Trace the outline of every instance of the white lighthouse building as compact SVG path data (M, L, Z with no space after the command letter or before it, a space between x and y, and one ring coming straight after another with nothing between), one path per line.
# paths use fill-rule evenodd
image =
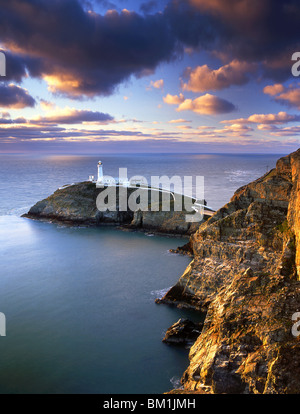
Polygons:
M97 184L102 184L103 182L103 165L101 161L99 161L98 164L98 171Z
M127 187L131 185L131 184L136 185L136 183L142 184L141 180L134 177L130 181L127 177L127 169L125 168L120 168L119 171L119 176L120 177L116 178L109 176L104 176L103 171L103 165L102 161L99 161L97 165L98 173L97 178L96 178L92 175L89 176L89 181L96 184L96 187L103 188L103 186L125 186Z

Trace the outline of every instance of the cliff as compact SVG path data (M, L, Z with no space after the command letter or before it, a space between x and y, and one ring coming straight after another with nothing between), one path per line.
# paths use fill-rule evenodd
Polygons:
M148 211L141 211L140 209L132 210L127 208L124 212L120 207L120 195L118 190L116 191L115 202L115 211L99 211L96 204L97 197L103 191L108 191L104 188L102 189L96 188L96 185L90 182L83 182L61 188L45 199L36 203L23 217L56 221L60 222L69 223L73 225L79 224L92 225L117 225L129 229L138 229L166 234L183 235L190 235L197 230L199 226L199 222L191 223L186 221L186 214L193 214L184 210L175 212L173 199L170 195L170 211L163 211L162 204L162 198L167 196L160 193L157 201L151 203L151 193L150 189L138 189L138 191L148 193L148 201L149 199ZM135 194L136 188L127 188L127 201ZM115 188L111 187L111 192L115 191ZM110 198L114 199L114 195Z
M191 236L189 244L195 257L178 282L165 296L160 302L198 309L207 312L203 329L190 351L190 364L182 378L183 390L173 392L246 393L268 393L283 394L300 392L300 343L297 329L292 330L294 313L300 311L300 198L299 185L300 163L300 149L288 156L279 159L275 168L259 179L237 190L228 204L219 210L209 219L200 225L199 229Z

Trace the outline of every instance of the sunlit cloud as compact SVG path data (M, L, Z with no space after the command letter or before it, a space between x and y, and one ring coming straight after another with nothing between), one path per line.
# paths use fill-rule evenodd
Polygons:
M66 107L66 108L52 108L46 105L49 110L46 116L39 116L34 118L30 120L31 123L46 124L86 124L90 123L105 124L113 121L115 119L108 114L100 112L93 111L87 110L80 110L73 108Z
M163 89L164 85L164 80L162 79L158 79L160 80L152 81L151 81L149 86L148 89L154 88L157 89Z
M292 115L282 111L275 114L270 113L268 114L254 114L250 116L247 118L243 118L228 120L221 121L221 123L230 124L247 124L251 123L258 124L284 124L284 123L300 121L300 115Z
M188 125L176 125L176 128L183 130L192 129L192 127Z
M263 92L266 94L270 94L268 95L274 96L278 94L283 92L285 88L284 87L282 84L276 84L272 85L267 85L265 88L264 86Z
M168 94L164 97L163 96L163 101L167 104L173 105L177 105L183 102L185 99L182 93L180 93L178 97L178 95L174 95Z
M43 99L40 100L40 105L43 110L45 111L49 111L54 110L56 105L52 102L47 101Z
M178 119L167 121L171 124L184 123L188 123L192 121L190 121L185 119L179 118L181 119Z
M249 74L255 71L257 65L246 62L241 62L237 60L233 60L232 62L219 68L214 70L208 67L208 65L199 66L193 69L191 68L187 68L184 73L184 77L188 79L187 83L182 83L183 90L198 92L214 91L223 89L235 85L245 85L249 80Z
M182 101L176 110L179 112L188 110L194 112L198 114L210 115L214 115L228 113L236 110L236 107L230 102L226 100L210 94L206 94L193 100L191 99L186 99Z
M274 125L270 125L262 124L257 126L258 129L262 131L266 131L272 136L282 137L300 135L300 126L284 127L279 127Z
M282 104L284 104L291 107L295 107L300 110L300 84L292 84L287 87L282 86L284 85L278 84L274 84L276 85L270 85L265 87L264 89L264 93L271 95L275 100L276 101Z

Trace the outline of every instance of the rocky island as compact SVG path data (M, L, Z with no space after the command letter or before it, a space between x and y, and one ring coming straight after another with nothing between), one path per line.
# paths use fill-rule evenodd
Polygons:
M42 220L49 220L59 222L68 223L72 225L111 225L120 226L124 229L140 230L173 235L187 236L195 232L199 226L199 222L190 222L186 221L186 215L195 213L182 208L182 211L177 211L174 207L174 199L169 195L170 210L165 212L162 208L162 201L163 193L159 194L157 205L151 201L151 189L137 188L126 188L128 200L135 191L144 191L149 193L149 207L147 211L141 211L141 209L121 211L120 206L119 191L116 191L116 206L115 211L99 211L96 204L97 197L103 191L107 191L107 187L97 188L95 184L87 181L71 185L64 186L45 199L36 203L23 217ZM204 212L203 221L206 220L211 211L209 209ZM111 191L116 190L112 186ZM184 208L184 202L182 204Z

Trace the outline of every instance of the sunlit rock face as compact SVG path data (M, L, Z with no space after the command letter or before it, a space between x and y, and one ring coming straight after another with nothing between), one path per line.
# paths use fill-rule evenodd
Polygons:
M184 392L200 392L204 389L214 393L300 393L300 343L296 332L292 330L294 313L299 310L300 296L299 272L300 268L300 207L299 194L300 150L278 160L276 167L259 179L237 190L228 204L216 212L214 216L201 225L191 237L189 244L195 257L178 282L160 301L207 311L203 329L190 351L190 364L183 377Z

